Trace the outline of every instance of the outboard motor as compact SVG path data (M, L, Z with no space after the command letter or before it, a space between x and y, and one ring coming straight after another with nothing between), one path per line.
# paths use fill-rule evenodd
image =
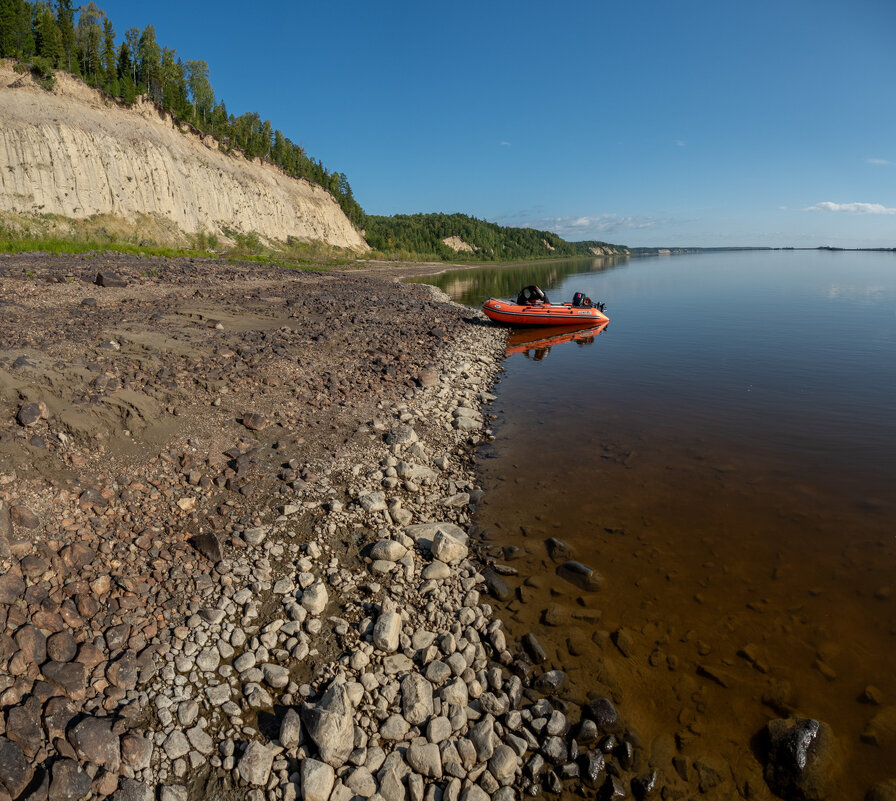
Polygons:
M520 292L517 298L517 305L531 305L538 301L549 303L548 299L545 293L538 286L530 285L523 288Z

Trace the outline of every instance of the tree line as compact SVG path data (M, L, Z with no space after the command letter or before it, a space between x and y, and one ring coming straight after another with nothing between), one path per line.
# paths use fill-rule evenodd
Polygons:
M522 259L591 256L593 247L601 247L612 253L626 254L626 248L598 241L568 242L555 233L528 228L506 227L463 214L432 214L381 216L365 215L365 237L373 249L385 253L404 253L411 257L415 256L452 261L470 260L477 261L504 261ZM443 241L456 236L473 248L473 252L456 250Z
M248 158L272 162L292 177L305 179L324 188L335 198L351 222L361 229L372 248L383 253L447 260L502 261L535 258L589 256L595 245L622 254L627 249L601 242L567 242L554 233L525 228L509 228L462 214L425 214L385 216L367 215L354 197L346 174L329 170L255 111L233 116L213 90L206 60L183 60L174 49L159 44L154 26L127 29L119 40L110 17L92 0L77 9L70 0L0 0L0 57L12 58L38 75L44 88L52 89L56 70L65 70L125 105L134 104L139 96L147 96L182 125L215 137L225 152L240 151ZM473 248L472 252L457 251L442 241L456 235Z
M0 57L13 58L32 68L46 88L53 88L54 70L62 70L82 78L85 82L127 105L135 103L138 96L146 95L180 122L216 138L226 152L239 149L248 158L272 162L292 177L305 179L321 186L333 195L350 220L360 228L364 222L364 212L354 198L348 179L342 172L331 172L256 112L249 112L236 116L228 113L225 103L216 97L211 84L208 63L203 60L182 60L174 49L158 44L154 26L127 29L119 43L112 21L92 0L85 6L75 8L70 0L34 0L0 0Z

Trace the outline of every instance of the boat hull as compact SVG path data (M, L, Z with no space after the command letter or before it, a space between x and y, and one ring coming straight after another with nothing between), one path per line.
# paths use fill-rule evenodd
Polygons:
M522 305L490 297L483 305L483 312L493 321L507 325L542 326L582 326L590 324L595 325L608 322L609 318L596 307L574 307L570 304L549 304L539 303L532 305Z

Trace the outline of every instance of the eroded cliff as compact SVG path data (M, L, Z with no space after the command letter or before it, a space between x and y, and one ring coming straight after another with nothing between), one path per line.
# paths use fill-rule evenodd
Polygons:
M185 233L207 232L226 236L228 231L255 232L268 239L283 241L290 237L360 251L369 249L366 243L327 191L304 180L291 179L275 167L221 152L213 138L183 133L151 103L138 103L134 108L122 108L66 74L58 74L55 92L46 92L29 79L21 80L8 62L0 61L0 210L21 215L54 214L76 219L109 214L131 219L144 214L171 221Z

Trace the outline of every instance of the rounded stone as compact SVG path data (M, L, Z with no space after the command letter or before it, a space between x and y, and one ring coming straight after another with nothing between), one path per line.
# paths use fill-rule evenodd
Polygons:
M77 642L70 632L66 631L62 631L51 635L47 640L46 647L48 656L51 660L59 662L69 662L73 660L77 654Z
M498 782L503 786L508 786L513 781L517 768L517 757L513 749L504 744L496 746L493 754L488 763L489 770Z

